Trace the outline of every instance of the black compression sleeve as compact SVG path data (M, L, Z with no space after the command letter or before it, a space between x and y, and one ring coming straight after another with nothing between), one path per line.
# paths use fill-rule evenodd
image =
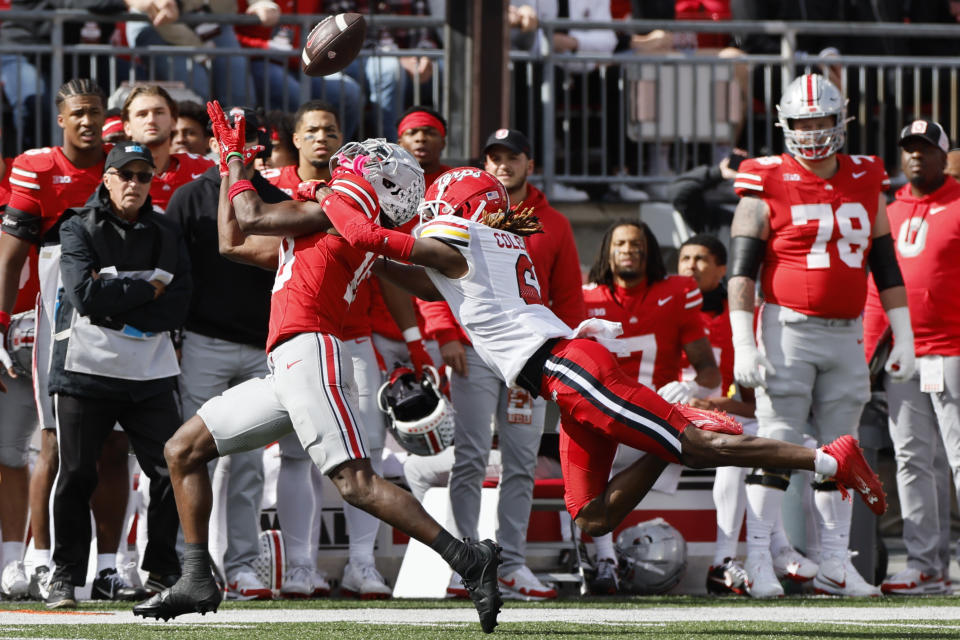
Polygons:
M766 242L758 238L749 236L736 236L731 239L730 245L732 258L729 273L730 278L740 276L756 280L757 275L764 258Z
M891 235L889 233L874 239L868 255L868 263L879 292L894 287L905 285L897 260Z

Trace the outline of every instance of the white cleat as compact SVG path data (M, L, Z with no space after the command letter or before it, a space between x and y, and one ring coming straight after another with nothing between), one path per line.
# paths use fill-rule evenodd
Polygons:
M504 599L516 599L530 601L552 599L557 598L557 591L541 582L525 564L509 574L499 577L499 585Z
M800 583L808 582L815 577L819 569L819 565L802 554L791 546L785 546L773 556L773 566L776 576L781 579L786 579Z
M261 582L254 571L246 569L242 569L235 574L232 578L228 578L226 596L227 599L234 600L268 600L272 599L272 591Z
M765 551L758 553L748 554L745 567L748 578L746 584L746 591L751 597L763 599L780 597L784 597L784 590L774 571L772 557L769 551Z
M392 590L385 582L382 576L373 564L356 565L349 562L345 567L340 588L341 594L345 596L358 598L363 600L378 599L384 599L392 597Z
M0 580L0 590L6 598L13 600L25 599L28 595L29 580L25 571L24 563L19 560L15 560L8 563L4 566Z
M867 583L860 575L850 560L849 553L824 555L820 564L818 572L813 581L814 591L819 594L855 597L876 597L882 595L881 588Z
M280 592L281 598L296 599L304 599L312 597L313 589L313 572L308 566L302 565L296 565L290 567L283 576L283 580Z
M920 570L908 567L902 570L882 583L881 590L886 595L918 595L945 594L949 593L947 585L941 574L937 573L926 574Z

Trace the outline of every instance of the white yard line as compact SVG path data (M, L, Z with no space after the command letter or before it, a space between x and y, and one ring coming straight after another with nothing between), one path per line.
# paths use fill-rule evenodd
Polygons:
M904 607L812 607L779 606L773 607L660 607L639 609L549 608L506 608L499 617L499 622L529 622L542 621L546 618L559 622L594 624L651 624L682 621L733 621L740 622L767 621L843 624L866 622L874 624L896 620L930 623L941 620L960 621L960 607L953 606L937 607L908 606ZM468 608L446 609L398 609L358 608L354 609L225 609L216 614L191 614L166 622L145 622L128 611L67 613L8 611L0 610L0 638L7 637L5 632L19 626L51 624L141 624L174 625L185 624L218 627L260 623L280 623L347 622L377 624L451 624L476 622L476 613ZM925 628L940 625L918 624ZM960 629L960 624L949 627Z

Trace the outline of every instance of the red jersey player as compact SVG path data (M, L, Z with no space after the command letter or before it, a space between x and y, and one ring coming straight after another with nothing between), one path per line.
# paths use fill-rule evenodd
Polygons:
M64 84L57 92L58 121L64 130L64 146L28 150L14 159L10 174L10 199L4 216L0 244L0 325L16 303L18 309L34 300L19 300L18 292L21 276L30 250L42 245L39 262L26 286L39 288L41 299L37 307L33 386L42 431L41 448L30 487L31 523L36 551L34 564L38 575L47 574L50 544L47 506L58 466L58 452L52 403L47 390L49 348L52 338L50 324L59 285L59 248L54 228L62 213L68 208L83 205L101 182L107 149L101 140L106 98L98 85L89 79L74 79ZM115 553L119 542L123 512L112 520L106 515L115 513L117 509L103 510L103 505L126 504L127 437L117 432L110 435L101 455L101 479L92 505L102 534L97 539L101 553ZM44 596L40 591L34 597Z
M242 383L206 403L167 443L166 451L186 542L183 576L174 586L133 609L137 615L167 618L194 611L216 610L222 597L211 575L206 545L211 491L205 463L217 456L266 444L294 429L316 466L329 476L346 501L377 516L434 549L462 575L480 614L483 631L492 632L501 604L496 571L500 554L494 542L460 543L431 518L411 495L373 473L355 414L349 359L344 359L337 333L358 284L367 274L375 255L351 247L343 238L318 229L330 229L323 209L315 203L292 202L264 205L241 174L244 149L243 118L232 130L216 102L208 107L221 151L221 164L229 166L228 180L223 181L218 218L222 248L239 258L264 266L273 264L277 243L274 237L245 237L243 229L282 236L280 262L273 291L267 349L272 376ZM394 226L414 216L423 189L422 171L410 155L399 147L375 139L345 146L337 155L340 170L330 187L376 220L382 215Z
M838 154L844 143L846 118L845 100L836 87L816 73L797 77L787 88L777 109L789 154L743 161L733 187L742 198L736 210L731 233L732 262L729 289L730 314L735 352L734 375L739 383L756 387L759 435L800 442L810 416L819 443L857 432L861 410L870 396L860 319L866 293L866 270L868 263L880 286L883 303L898 338L886 366L894 377L910 376L913 369L913 342L903 281L895 258L883 193L889 181L879 158ZM831 478L823 478L816 486L816 502L822 518L820 567L813 584L818 591L838 595L878 596L881 590L862 579L850 561L848 551L852 504L842 501ZM780 512L784 492L759 484L748 486L748 591L756 597L781 596L784 591L775 577L770 552L770 527ZM761 262L764 303L760 314L759 345L754 336L754 288ZM765 474L784 477L782 470L766 469Z
M150 195L154 210L162 213L177 188L200 177L214 163L209 158L189 153L171 153L173 134L179 112L178 105L164 89L157 85L137 85L128 95L121 110L121 116L126 134L130 139L145 145L150 149L157 167L157 172L151 185Z

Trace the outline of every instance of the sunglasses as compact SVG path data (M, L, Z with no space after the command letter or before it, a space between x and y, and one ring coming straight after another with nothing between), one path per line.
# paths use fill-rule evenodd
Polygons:
M149 171L139 172L135 172L123 169L118 169L108 172L119 177L124 181L131 182L135 177L137 181L143 184L147 184L151 182L154 177L154 173Z

